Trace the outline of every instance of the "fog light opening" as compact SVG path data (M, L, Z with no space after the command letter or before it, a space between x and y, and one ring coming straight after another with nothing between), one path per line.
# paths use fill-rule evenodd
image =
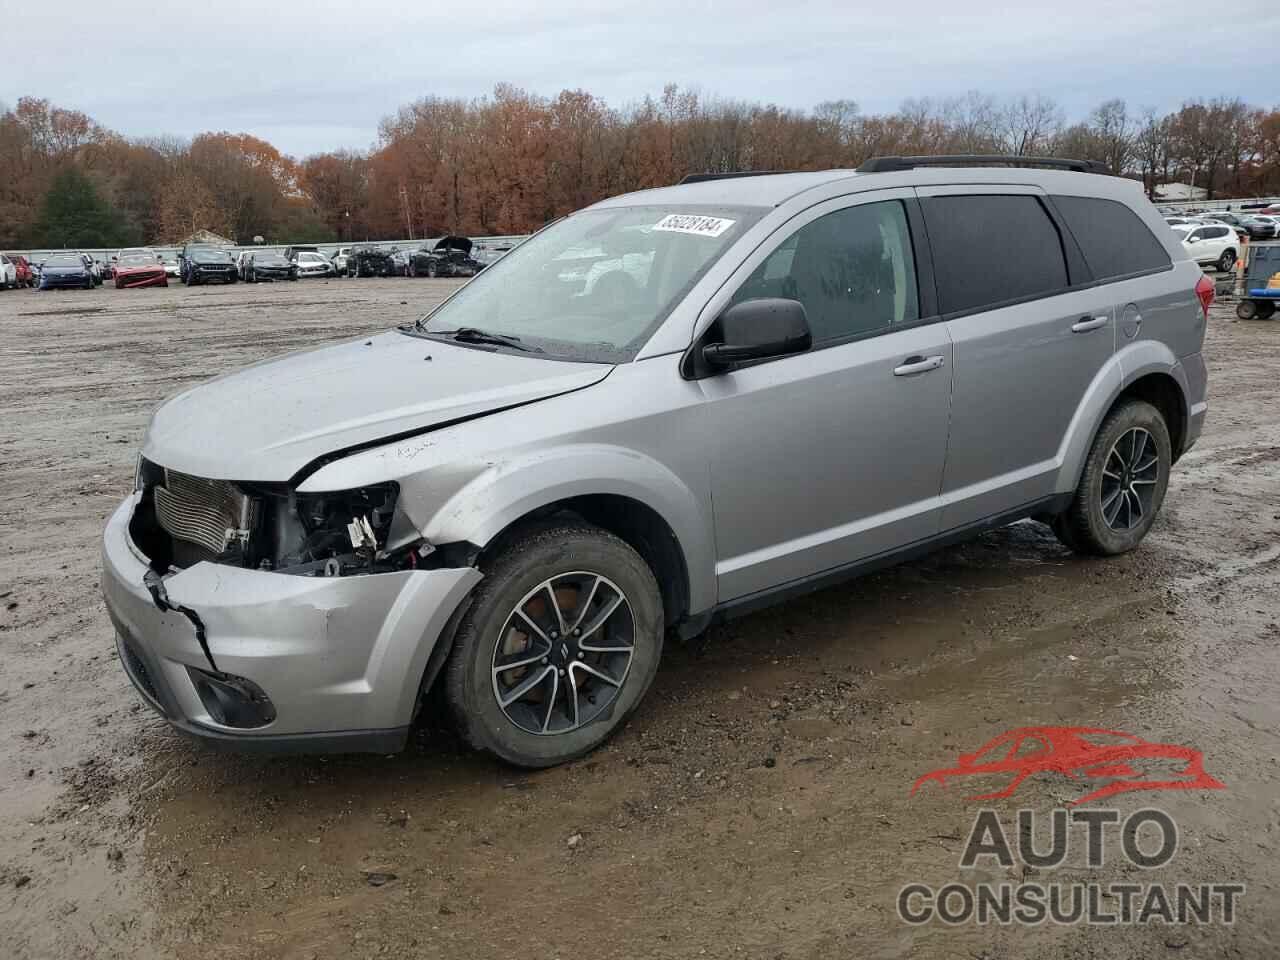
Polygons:
M202 703L212 719L220 725L236 728L253 728L265 726L275 720L276 712L273 704L263 690L250 680L225 673L212 673L188 666L187 670Z

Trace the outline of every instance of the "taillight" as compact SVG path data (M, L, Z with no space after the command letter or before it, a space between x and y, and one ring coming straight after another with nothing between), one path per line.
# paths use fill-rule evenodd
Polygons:
M1202 275L1195 286L1195 293L1201 304L1205 319L1207 320L1209 310L1215 299L1215 284L1206 276Z

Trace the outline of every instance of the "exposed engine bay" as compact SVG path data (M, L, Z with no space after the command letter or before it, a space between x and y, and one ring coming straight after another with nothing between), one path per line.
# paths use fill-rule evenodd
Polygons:
M388 552L387 547L398 491L396 483L385 483L346 491L317 494L299 494L286 484L238 483L194 477L143 460L139 464L137 487L142 495L130 524L130 535L158 573L206 561L234 566L304 576L347 576L416 568L434 550L421 540Z

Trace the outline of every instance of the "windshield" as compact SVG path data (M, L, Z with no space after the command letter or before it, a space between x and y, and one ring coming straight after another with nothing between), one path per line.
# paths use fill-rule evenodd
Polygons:
M517 339L521 347L562 359L609 363L629 362L665 317L722 252L765 212L762 208L628 206L584 211L562 220L522 243L418 323L418 330L443 336L465 327ZM487 343L486 349L506 349Z
M156 260L153 256L145 254L127 254L119 257L119 266L153 266L157 264Z
M79 255L65 254L60 254L49 257L45 262L45 265L57 267L72 266L83 268L85 264L83 260Z

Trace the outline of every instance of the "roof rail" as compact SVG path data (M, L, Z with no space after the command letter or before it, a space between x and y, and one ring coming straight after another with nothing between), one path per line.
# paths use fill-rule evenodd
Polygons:
M936 156L914 156L908 157L890 156L870 158L857 168L858 173L878 173L899 171L928 166L1004 166L1043 167L1068 170L1085 173L1105 174L1109 172L1104 164L1098 161L1022 155L1013 156L1001 155L940 155Z
M691 184L710 181L779 174L793 172L788 171L762 170L760 171L746 171L723 173L694 173L686 175L677 185Z

